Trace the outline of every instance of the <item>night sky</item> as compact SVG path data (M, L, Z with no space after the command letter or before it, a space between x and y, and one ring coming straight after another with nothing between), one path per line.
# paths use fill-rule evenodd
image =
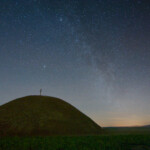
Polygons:
M43 90L43 95L46 95L58 97L70 103L89 116L101 126L126 126L150 124L150 0L0 0L0 105L16 98L28 95L38 95L41 87Z

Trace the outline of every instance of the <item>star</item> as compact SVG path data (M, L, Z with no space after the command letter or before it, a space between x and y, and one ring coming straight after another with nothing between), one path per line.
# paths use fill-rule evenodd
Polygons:
M59 21L62 22L63 20L63 18L59 18Z
M45 65L43 65L43 69L46 69L47 66Z

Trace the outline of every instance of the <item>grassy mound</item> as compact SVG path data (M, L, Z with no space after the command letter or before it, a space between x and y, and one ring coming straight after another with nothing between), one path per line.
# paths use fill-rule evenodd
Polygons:
M26 97L20 98L12 101L1 106L0 107L0 136L13 136L17 135L22 136L27 136L56 135L88 135L99 134L101 131L101 127L99 126L88 117L82 113L74 107L68 103L60 99L52 97L44 96L28 96Z

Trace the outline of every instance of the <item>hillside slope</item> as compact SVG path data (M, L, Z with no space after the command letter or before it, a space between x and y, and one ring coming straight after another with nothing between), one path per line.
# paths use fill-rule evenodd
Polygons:
M101 131L101 127L99 126L88 117L82 113L74 107L68 103L60 99L52 97L44 96L29 96L21 98L12 101L1 106L0 107L0 136L8 136L13 135L11 136L18 135L22 136L39 135L86 135L99 134Z

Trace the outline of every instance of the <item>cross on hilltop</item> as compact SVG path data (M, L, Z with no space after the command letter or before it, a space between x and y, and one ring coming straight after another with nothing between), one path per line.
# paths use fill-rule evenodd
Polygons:
M40 97L42 93L42 89L40 89Z

